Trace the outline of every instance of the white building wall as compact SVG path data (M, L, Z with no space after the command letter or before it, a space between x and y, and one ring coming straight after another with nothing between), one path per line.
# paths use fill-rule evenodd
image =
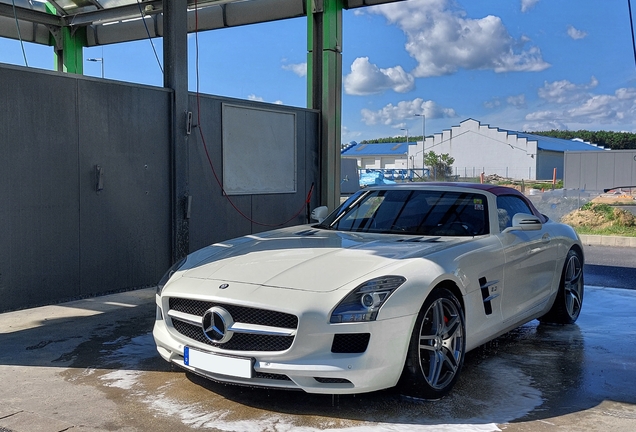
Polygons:
M469 119L450 129L426 138L423 147L421 141L411 148L410 153L417 169L422 167L424 154L433 151L438 154L448 154L455 159L453 166L453 174L462 177L478 177L482 171L487 175L497 174L503 177L532 180L536 180L537 152L537 143L497 129L484 125L473 119Z
M344 156L342 157L346 159L355 159L359 168L364 169L405 169L410 168L406 154L403 157L385 156L371 156L355 158Z

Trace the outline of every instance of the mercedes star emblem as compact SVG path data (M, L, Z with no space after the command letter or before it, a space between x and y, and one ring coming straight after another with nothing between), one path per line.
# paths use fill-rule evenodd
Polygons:
M215 306L205 312L202 318L202 329L207 339L214 343L226 343L232 338L233 334L231 328L234 322L229 312L223 308Z

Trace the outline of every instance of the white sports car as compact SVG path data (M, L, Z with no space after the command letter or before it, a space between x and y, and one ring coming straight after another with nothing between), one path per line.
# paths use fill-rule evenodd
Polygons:
M542 216L525 196L514 189L491 185L451 183L412 183L362 189L318 224L292 227L237 238L203 248L174 265L158 285L156 320L153 333L158 350L163 359L218 382L331 394L360 393L398 386L403 394L424 398L438 398L447 393L458 379L466 352L530 320L567 324L578 319L583 299L583 247L574 229Z

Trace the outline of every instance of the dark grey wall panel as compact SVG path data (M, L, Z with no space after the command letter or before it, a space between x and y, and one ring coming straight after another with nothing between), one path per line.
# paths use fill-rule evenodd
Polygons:
M223 172L222 157L222 132L220 120L221 116L221 99L200 95L201 116L197 116L197 104L195 95L190 97L190 106L194 107L193 114L197 127L193 128L189 140L189 149L190 163L189 167L190 185L190 193L192 197L190 228L190 250L194 251L214 242L242 235L251 231L250 223L238 214L223 195L220 184ZM239 196L231 198L234 205L251 217L251 196Z
M536 180L552 180L554 172L554 168L557 168L557 179L563 179L563 175L564 157L562 152L543 151L539 151L537 157L537 169Z
M59 101L76 99L75 82L55 75L0 67L0 214L0 310L20 307L31 302L46 303L61 297L69 297L78 295L79 255L79 242L77 228L79 222L78 193L77 143L75 110L65 108Z
M636 186L636 150L621 150L617 151L612 151L614 162L614 175L612 180L613 182L611 187L630 186Z
M318 165L318 114L312 111L259 103L206 96L200 96L201 111L199 128L202 132L211 162L208 160L199 129L195 129L190 138L190 190L192 197L192 217L190 221L190 247L192 251L216 242L245 234L259 232L281 226L288 226L306 223L305 201L312 183L317 185L319 176ZM285 110L296 113L296 138L297 191L293 193L225 196L219 183L223 180L222 125L221 118L222 106L224 102L252 107ZM318 193L315 185L310 208L318 205ZM196 96L192 94L190 106L197 107ZM265 175L261 181L268 182ZM195 109L194 118L198 117Z
M601 191L615 187L636 185L636 150L613 150L602 152L565 152L566 172L564 187L570 189L583 189L591 191Z
M170 264L170 202L169 121L160 121L170 112L170 91L103 81L79 80L78 85L80 96L78 103L79 131L80 208L82 217L80 229L81 249L81 294L92 294L111 290L147 286L157 281ZM103 190L97 191L95 166L100 166L103 171Z
M10 66L0 66L0 227L0 312L90 295L154 285L171 264L171 210L170 117L172 92L164 89ZM312 183L316 184L310 208L318 205L319 113L309 110L201 95L202 115L188 140L190 193L193 198L190 216L190 251L233 237L259 232L291 219L285 226L306 222L305 200ZM297 192L290 193L232 196L232 202L245 216L241 215L227 200L213 173L198 130L203 130L211 162L219 177L223 179L221 106L224 102L294 112L296 119L296 138ZM102 189L98 190L96 172L98 164L103 171ZM190 95L190 107L197 107L196 96Z
M105 292L153 285L170 264L170 180L168 119L171 93L167 90L105 81L66 74L3 66L0 70L0 148L0 226L4 227L0 241L0 311L36 305ZM104 190L97 193L95 170L97 163L104 168Z
M576 189L581 182L581 177L582 175L580 167L581 165L581 153L572 153L570 152L564 155L564 189Z

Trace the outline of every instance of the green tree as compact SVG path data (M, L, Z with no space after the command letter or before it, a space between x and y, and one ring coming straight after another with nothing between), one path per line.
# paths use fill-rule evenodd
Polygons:
M576 131L562 130L551 130L549 131L528 132L537 135L546 136L570 140L576 138L608 148L616 150L623 149L636 149L636 134L627 132L602 131L594 131L580 130Z
M426 153L424 159L424 164L430 168L432 172L432 174L436 180L440 177L444 179L452 175L452 164L454 163L455 159L448 154L442 154L438 155L433 151L429 151L431 152Z

